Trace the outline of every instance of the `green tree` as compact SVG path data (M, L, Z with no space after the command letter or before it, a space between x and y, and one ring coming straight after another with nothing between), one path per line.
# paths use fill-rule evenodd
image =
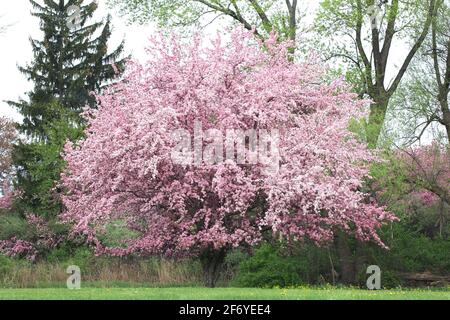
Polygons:
M62 208L59 200L58 191L58 183L61 173L65 167L65 163L61 157L61 153L67 140L76 141L83 135L83 126L74 124L67 110L56 101L45 105L53 114L53 121L48 123L42 129L46 139L37 140L27 143L19 142L15 147L13 154L13 161L16 165L16 185L21 191L21 201L16 203L17 209L22 213L32 212L48 218L51 218L61 211Z
M428 34L437 9L436 0L408 0L404 1L394 0L389 1L381 0L323 0L321 6L316 23L317 31L325 48L326 59L332 59L344 65L349 72L350 78L356 81L361 97L369 97L373 102L370 108L370 116L366 126L366 135L370 147L376 147L381 133L390 101L400 84L413 59L425 40ZM402 44L408 43L410 48L405 58L400 61L394 61L393 48L395 43ZM390 70L394 65L398 65L399 69L394 68ZM391 80L390 73L395 73Z
M124 70L124 60L118 60L123 51L123 43L113 51L108 54L108 41L111 34L111 21L109 15L104 23L100 22L88 24L98 6L95 1L83 6L84 0L44 0L42 5L33 0L30 1L35 11L31 13L40 19L40 28L44 35L42 40L30 39L33 50L34 58L32 63L19 69L34 85L33 91L28 93L28 101L10 102L18 110L24 118L23 124L19 126L19 130L32 138L45 139L42 129L53 121L53 110L44 105L52 103L55 98L61 105L73 114L73 121L79 121L79 114L86 105L95 106L95 99L91 93L100 91L102 86L116 77L115 70ZM70 19L74 12L70 12L70 8L79 8L79 25ZM96 31L100 31L100 36L95 36Z
M40 3L30 0L34 10L32 14L40 19L40 28L43 33L43 40L31 39L34 57L33 62L27 66L19 68L35 86L28 94L28 99L9 103L18 110L23 117L23 123L18 126L19 132L27 137L26 142L17 144L13 152L13 160L17 173L17 187L23 192L21 204L22 210L45 214L56 214L59 210L59 202L51 196L51 190L56 184L64 164L61 159L60 154L66 139L74 140L79 136L83 126L82 109L87 106L96 107L96 101L92 93L100 92L103 86L114 80L124 69L124 60L119 58L123 51L123 42L113 52L108 52L108 43L111 32L111 20L109 15L105 22L88 23L98 6L95 1L85 5L85 0L44 0ZM78 12L70 11L76 8Z

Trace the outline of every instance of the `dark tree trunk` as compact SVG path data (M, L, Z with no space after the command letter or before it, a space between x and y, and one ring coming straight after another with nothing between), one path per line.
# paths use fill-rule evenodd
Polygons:
M352 253L350 249L348 236L343 233L339 233L336 238L337 238L337 249L339 257L340 265L340 269L341 281L345 284L355 284L355 273Z
M226 249L215 250L213 249L206 249L200 257L201 262L203 271L203 281L205 286L209 288L214 288L218 279L219 279L220 273L222 269L226 254Z
M362 271L365 275L367 271L363 269L368 260L367 248L368 244L357 240L355 252L354 274L354 282L357 283L359 282L359 276Z

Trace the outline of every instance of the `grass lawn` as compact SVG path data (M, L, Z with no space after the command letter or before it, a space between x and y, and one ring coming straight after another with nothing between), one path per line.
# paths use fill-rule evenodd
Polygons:
M122 299L133 300L231 300L235 299L276 300L280 299L291 300L385 300L438 300L450 300L450 288L446 290L390 290L372 291L356 289L338 289L334 288L314 289L310 288L294 289L268 289L224 288L209 289L205 288L188 288L83 288L79 290L71 290L63 288L17 289L0 289L0 300L17 300L24 299L47 300L110 300L118 300Z

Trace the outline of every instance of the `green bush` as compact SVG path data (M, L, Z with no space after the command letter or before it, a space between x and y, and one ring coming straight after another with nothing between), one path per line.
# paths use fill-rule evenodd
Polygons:
M389 248L389 251L372 244L366 246L365 257L367 265L378 265L382 272L382 286L386 288L391 288L408 285L401 277L401 273L413 273L430 272L439 275L448 275L450 271L450 239L432 239L424 235L410 229L403 223L397 223L391 228L383 230L382 234L382 238ZM360 273L358 278L360 286L365 286L366 277L364 268Z
M296 261L295 257L283 256L281 250L267 244L263 244L256 250L254 255L241 263L238 273L232 284L239 287L273 287L277 286L282 287L299 285L303 283L302 279L300 277L300 273L298 261Z
M46 257L45 261L49 263L60 264L66 267L72 265L78 266L83 270L87 270L94 269L95 265L96 259L92 252L92 250L86 247L81 247L73 248L70 243L63 243L56 248L49 252L49 253Z

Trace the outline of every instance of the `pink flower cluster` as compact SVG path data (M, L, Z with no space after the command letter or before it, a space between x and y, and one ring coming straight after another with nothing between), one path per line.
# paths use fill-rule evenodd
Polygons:
M450 204L450 151L447 146L442 146L435 142L430 145L413 148L409 150L401 152L400 157L405 164L407 172L406 177L409 183L420 188L415 190L415 196L423 201L427 205L435 203L440 200L444 201Z
M8 240L4 240L0 241L0 253L11 257L24 258L31 261L35 261L41 250L46 250L55 248L63 239L61 236L57 236L51 229L45 219L33 214L27 214L26 219L30 233L28 240L24 240L14 237Z
M37 255L37 251L34 245L27 241L18 239L14 237L9 240L4 240L0 241L0 253L7 256L12 257L24 258L31 261L35 261Z
M439 197L435 194L429 191L425 190L421 190L421 191L414 192L412 195L414 199L418 200L425 205L429 206L430 205L436 204L439 200Z
M33 240L34 245L38 248L49 249L53 249L63 240L61 236L57 236L50 227L45 219L41 217L34 214L29 214L26 216L26 220L33 233Z
M97 252L115 255L160 253L165 254L197 254L208 248L219 249L256 244L266 229L290 240L310 238L317 242L330 241L338 228L353 233L360 239L381 242L375 231L384 223L394 220L394 216L375 204L367 201L367 196L360 191L368 172L367 163L377 160L375 156L347 130L350 119L365 115L365 102L358 99L340 79L330 83L323 80L326 69L313 56L300 63L292 63L288 58L290 42L279 43L274 35L263 43L255 41L250 32L238 30L233 33L230 42L225 42L219 37L208 46L198 38L186 45L174 37L153 39L148 51L151 58L145 65L130 62L123 81L110 87L98 98L99 110L90 112L86 139L76 144L68 143L64 149L68 166L61 179L67 191L62 197L66 210L62 216L63 220L73 224L73 233L85 235L97 248ZM172 133L179 129L193 133L195 121L200 121L204 130L215 129L223 133L228 129L277 129L280 133L280 171L274 175L266 175L264 164L246 165L231 159L219 163L197 166L177 164L170 159L176 142ZM123 225L130 235L118 246L108 247L100 240L108 235L109 225ZM205 147L210 141L205 136L201 142Z

